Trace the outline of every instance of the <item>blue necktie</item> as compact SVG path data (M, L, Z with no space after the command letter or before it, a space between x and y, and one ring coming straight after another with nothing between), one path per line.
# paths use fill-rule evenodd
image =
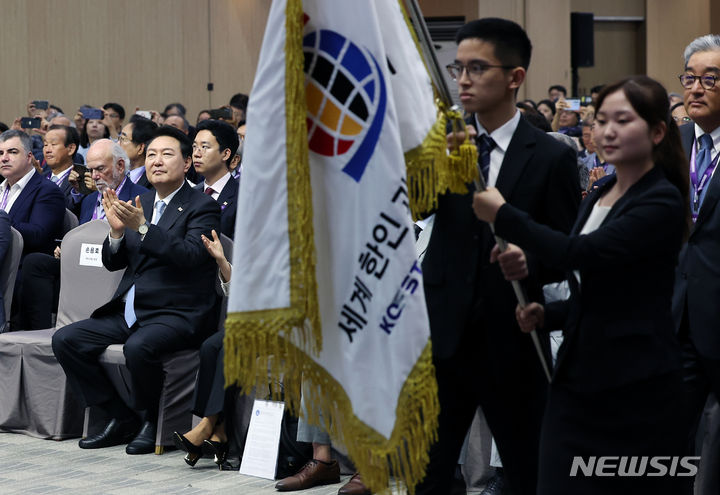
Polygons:
M494 140L485 133L477 138L478 149L480 165L480 168L486 183L487 184L490 166L490 157L491 151L495 148L496 144Z
M699 139L700 147L696 159L697 167L696 169L698 182L699 184L705 172L711 163L711 153L713 149L713 140L709 134L703 134Z
M137 321L137 318L134 309L135 285L132 285L128 291L126 297L124 313L124 318L129 328ZM159 221L165 209L166 205L164 201L161 200L156 202L154 207L155 213L152 224L157 224Z
M160 200L156 202L154 206L155 214L153 219L152 224L157 224L162 216L166 206L165 202L161 200Z

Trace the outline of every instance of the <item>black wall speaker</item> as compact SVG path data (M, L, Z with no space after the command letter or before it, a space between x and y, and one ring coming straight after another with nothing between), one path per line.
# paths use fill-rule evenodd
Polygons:
M594 66L594 17L592 13L581 13L573 12L571 15L571 67L590 67Z

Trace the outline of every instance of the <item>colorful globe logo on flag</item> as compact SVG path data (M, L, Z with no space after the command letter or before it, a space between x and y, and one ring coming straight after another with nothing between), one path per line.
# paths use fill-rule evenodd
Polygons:
M384 119L387 101L387 93L383 74L373 55L336 32L328 30L320 30L306 35L303 40L304 58L304 71L306 75L307 122L309 149L320 155L330 157L343 157L347 161L342 170L359 183L377 144Z

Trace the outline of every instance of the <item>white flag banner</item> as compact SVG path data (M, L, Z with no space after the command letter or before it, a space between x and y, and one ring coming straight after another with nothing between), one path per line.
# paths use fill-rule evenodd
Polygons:
M410 488L422 479L437 425L438 406L421 269L415 253L415 237L410 215L404 152L421 147L437 120L431 83L398 2L383 0L360 2L352 0L276 0L272 4L247 115L248 124L239 199L225 345L226 384L237 383L247 390L283 380L284 399L291 410L299 411L300 380L304 381L309 422L326 427L334 440L345 446L369 487L377 492L388 486L390 471Z

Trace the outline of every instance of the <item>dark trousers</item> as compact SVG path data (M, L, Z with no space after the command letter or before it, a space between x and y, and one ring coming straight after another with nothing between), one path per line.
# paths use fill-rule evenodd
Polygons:
M71 324L59 330L53 335L52 344L55 355L63 368L76 395L83 400L86 406L102 406L106 404L117 403L119 396L98 361L98 357L108 345L124 343L124 353L127 367L131 373L132 402L131 407L137 411L145 411L147 420L156 419L163 378L161 357L166 354L193 347L193 337L170 326L157 323L145 324L138 322L131 329L125 324L121 306L118 313L98 318L92 318Z
M52 313L57 311L58 300L60 285L60 260L52 256L42 253L32 253L25 256L23 268L23 283L21 288L19 325L20 329L27 330L45 329L52 327Z
M481 406L496 443L502 461L509 492L515 495L534 495L536 488L540 429L547 390L547 383L531 347L516 349L515 353L499 351L482 337L483 332L476 327L466 331L463 340L454 355L446 359L434 359L438 386L440 407L438 440L430 449L430 459L425 478L416 488L416 495L447 495L450 491L462 444L473 419L477 407ZM518 356L529 351L530 355L518 361Z
M710 436L707 446L701 452L695 441L699 422L710 393L714 393L716 398L720 398L720 360L709 358L703 355L697 349L689 334L687 314L687 309L682 320L679 336L682 350L684 373L685 401L689 424L693 425L688 440L688 455L702 455L699 472L696 481L695 493L702 495L720 495L720 484L717 477L720 461L720 446L718 439L720 424L716 421L709 422L707 426L713 428L705 433Z
M224 330L221 330L206 339L200 347L200 364L195 388L193 401L194 405L193 413L201 418L223 413L226 394L224 376L223 344Z

